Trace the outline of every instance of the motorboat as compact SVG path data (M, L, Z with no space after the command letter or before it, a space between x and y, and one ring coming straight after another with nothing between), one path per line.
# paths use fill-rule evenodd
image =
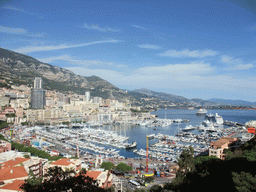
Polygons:
M197 128L191 125L186 126L185 128L181 129L181 131L186 132L187 131L191 131L196 129Z
M136 147L137 146L137 142L135 140L133 143L126 146L126 149L131 149Z
M149 134L151 135L147 135L148 140L149 139L153 139L155 136L155 134Z

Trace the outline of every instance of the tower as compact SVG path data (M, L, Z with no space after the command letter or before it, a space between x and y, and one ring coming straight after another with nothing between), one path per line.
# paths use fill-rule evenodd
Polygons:
M85 93L85 101L90 101L90 92L88 91L86 92Z
M43 109L45 105L45 90L42 89L42 79L40 77L36 77L34 81L34 87L35 88L31 89L31 107L34 109Z
M42 81L41 77L35 77L34 82L34 89L42 89Z

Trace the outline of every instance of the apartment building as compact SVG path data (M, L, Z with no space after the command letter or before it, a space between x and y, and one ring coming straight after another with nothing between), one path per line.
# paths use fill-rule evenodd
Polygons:
M113 174L112 174L107 171L87 171L85 176L88 176L92 178L96 181L99 187L104 188L111 187L113 184Z
M0 140L0 153L8 151L12 150L11 149L11 143L8 142L3 140Z
M49 168L57 166L57 167L61 167L63 170L68 169L72 169L76 171L77 172L82 169L81 164L81 160L79 159L67 159L63 158L51 163L47 162L44 166L44 171L43 169L44 174L47 173L47 172Z
M215 156L223 160L225 159L225 154L223 153L224 149L228 149L232 143L233 144L236 143L238 141L237 138L226 137L222 137L222 138L216 141L212 141L209 149L209 156Z

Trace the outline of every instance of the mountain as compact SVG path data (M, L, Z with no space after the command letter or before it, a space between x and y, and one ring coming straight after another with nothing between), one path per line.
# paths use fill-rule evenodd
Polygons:
M87 91L90 91L92 96L99 96L105 99L108 98L114 98L119 99L130 98L127 94L105 80L100 78L101 77L93 76L87 77L76 74L69 70L41 62L36 59L26 55L11 51L6 49L0 48L0 76L5 79L9 84L13 84L17 85L24 84L32 87L34 78L37 77L42 77L44 84L44 89L57 90L63 92L74 92L79 94L83 94Z
M161 92L157 92L147 89L138 89L131 91L121 90L107 81L96 76L91 76L87 77L76 74L69 70L41 62L34 58L29 56L5 49L0 48L0 78L6 80L8 85L19 85L23 84L32 87L34 78L40 76L43 80L43 89L56 90L65 93L76 93L84 95L85 91L90 91L92 96L98 96L104 98L116 99L120 101L125 101L128 99L132 101L132 103L144 106L149 105L149 106L168 107L173 103L197 106L218 106L222 105L243 106L256 106L256 102L250 102L238 100L210 99L211 100L193 99L191 100L184 97ZM147 101L144 99L147 98Z
M213 98L207 101L211 102L215 102L214 103L223 105L223 104L227 105L236 106L256 106L256 102L252 102L241 100L235 100L223 99Z
M191 100L188 99L184 97L171 94L167 94L167 93L151 91L151 90L143 88L144 89L136 89L132 92L134 92L146 95L151 97L155 97L165 101L168 101L176 103L191 103Z

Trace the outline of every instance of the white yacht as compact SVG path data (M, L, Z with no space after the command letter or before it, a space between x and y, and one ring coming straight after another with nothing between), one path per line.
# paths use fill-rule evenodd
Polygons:
M184 128L180 130L184 131L183 132L195 130L197 128L191 125L189 125Z
M196 115L205 115L207 112L207 110L202 108L200 108L196 113Z

